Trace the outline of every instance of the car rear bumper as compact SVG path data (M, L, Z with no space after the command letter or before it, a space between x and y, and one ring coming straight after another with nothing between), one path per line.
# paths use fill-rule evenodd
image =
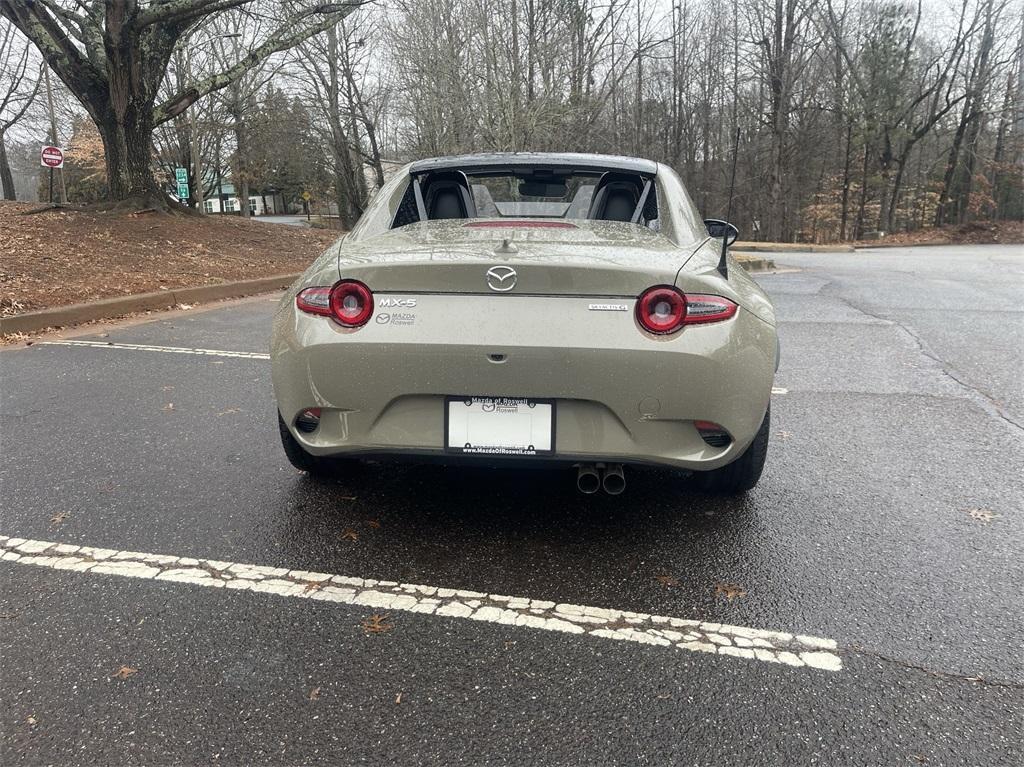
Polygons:
M415 296L415 306L379 309L366 327L345 331L328 319L298 313L289 294L276 314L272 347L273 382L280 412L297 440L310 454L445 456L445 395L524 397L555 400L555 460L646 463L696 470L715 469L739 456L756 434L769 401L776 356L776 329L743 309L727 322L689 326L673 336L657 337L641 332L633 317L633 300L542 296L438 295ZM698 419L722 425L734 439L726 448L706 444L693 424ZM310 435L295 430L294 421L301 409L321 407L320 427ZM623 304L626 311L591 310L594 303Z

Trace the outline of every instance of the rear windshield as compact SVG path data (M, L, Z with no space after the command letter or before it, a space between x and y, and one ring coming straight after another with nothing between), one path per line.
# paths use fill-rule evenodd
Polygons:
M524 175L472 175L468 176L478 218L530 217L553 218L587 218L596 185L600 178L597 174L575 174L567 176L540 176Z
M513 168L475 169L468 172L444 170L412 177L390 226L394 228L424 220L453 219L484 219L527 218L608 220L657 227L658 206L652 178L638 174L587 168L524 167Z

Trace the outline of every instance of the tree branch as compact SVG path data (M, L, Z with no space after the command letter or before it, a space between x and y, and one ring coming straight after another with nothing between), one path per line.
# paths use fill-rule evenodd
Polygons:
M325 13L324 18L311 25L304 25L296 30L293 18L283 23L259 46L251 51L233 66L171 96L156 108L154 114L154 125L159 125L175 117L200 98L228 86L248 71L272 55L293 47L305 39L328 29L365 2L345 2L318 6L302 14L306 16L318 13ZM319 9L332 9L326 12Z

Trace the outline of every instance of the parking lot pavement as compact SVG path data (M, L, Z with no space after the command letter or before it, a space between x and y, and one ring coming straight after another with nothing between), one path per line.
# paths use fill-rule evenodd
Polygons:
M762 483L741 502L698 495L669 473L636 469L623 496L580 496L568 472L369 465L321 484L291 470L277 442L266 349L273 303L267 296L76 336L71 342L0 351L0 550L0 653L0 761L4 764L593 763L606 764L1020 764L1024 756L1023 464L1024 257L999 246L779 255L780 273L758 277L776 300L783 340L768 465Z

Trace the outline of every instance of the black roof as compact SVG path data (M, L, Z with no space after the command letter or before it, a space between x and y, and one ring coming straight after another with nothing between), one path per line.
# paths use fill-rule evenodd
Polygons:
M469 173L510 170L520 167L545 167L581 171L618 171L651 176L656 175L657 165L651 160L610 155L574 153L507 152L503 153L484 153L424 159L411 164L410 173L414 175L443 170L458 170Z

